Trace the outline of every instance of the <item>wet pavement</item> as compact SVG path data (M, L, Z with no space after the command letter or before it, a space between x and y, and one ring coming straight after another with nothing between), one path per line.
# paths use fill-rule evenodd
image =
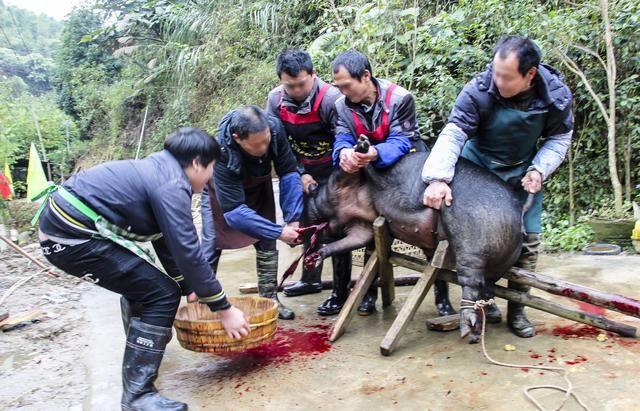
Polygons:
M379 355L379 345L412 287L397 287L395 303L383 311L378 302L378 312L368 317L354 317L345 335L333 345L324 340L336 317L326 319L315 315L315 307L326 298L328 292L292 298L281 297L282 301L297 313L296 321L281 321L276 340L267 346L249 353L222 356L185 351L174 338L168 348L157 385L159 390L172 398L186 402L194 410L309 410L330 409L353 410L494 410L535 409L521 391L527 386L545 384L565 385L558 373L529 369L525 365L567 366L575 390L592 410L639 410L640 402L637 392L640 358L640 341L609 336L606 341L598 341L593 330L542 312L526 310L539 331L532 339L520 339L511 334L504 323L490 326L487 331L487 350L496 360L522 364L524 368L505 368L492 365L484 358L480 345L469 345L456 331L444 333L426 330L425 320L436 315L431 291L391 357ZM82 408L100 410L119 410L121 357L124 343L117 296L94 286L83 298L91 331L86 337L84 359L90 378L90 390ZM541 256L538 271L553 276L605 291L640 299L640 255L601 257L574 255ZM229 295L238 295L238 285L255 281L255 251L250 248L223 252L218 275ZM559 392L539 391L534 393L544 406L553 409L563 397ZM280 273L300 250L282 246L280 257ZM640 321L607 310L606 316L639 327ZM459 299L459 287L452 286L452 301ZM564 410L581 409L570 399ZM326 264L324 278L331 278L330 264ZM515 345L515 351L504 351L506 344ZM506 301L498 300L499 305L506 314ZM410 273L396 267L396 275ZM354 267L354 278L362 268ZM561 303L561 297L550 298Z

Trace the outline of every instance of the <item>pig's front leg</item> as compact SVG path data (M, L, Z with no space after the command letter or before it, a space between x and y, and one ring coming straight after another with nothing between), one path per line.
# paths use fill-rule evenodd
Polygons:
M305 258L304 264L306 269L310 270L319 266L323 259L333 255L354 250L368 245L373 239L374 235L372 225L368 222L359 222L349 225L345 230L347 235L341 239L326 245L316 252L309 255Z

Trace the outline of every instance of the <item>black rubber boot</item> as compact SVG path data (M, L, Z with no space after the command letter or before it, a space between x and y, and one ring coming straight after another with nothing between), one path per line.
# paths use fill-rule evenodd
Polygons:
M127 335L129 328L130 323L132 318L139 318L142 307L139 303L132 302L125 297L121 295L120 302L121 314L125 335Z
M527 318L524 312L524 305L508 301L507 322L509 327L515 335L524 338L534 337L536 333L534 326ZM526 233L523 240L522 252L515 266L531 271L535 271L539 251L540 239L538 233ZM528 293L531 287L510 281L508 283L509 288Z
M159 394L154 386L154 382L158 375L158 370L164 354L165 347L171 339L171 328L160 327L140 322L138 318L132 318L127 338L123 362L122 374L123 390L121 405L123 410L148 411L155 410L178 411L187 410L187 404L171 400Z
M301 279L292 285L284 288L283 291L286 296L291 297L317 293L321 292L323 288L321 283L322 265L321 263L319 266L311 270L307 270L303 264Z
M258 280L258 291L260 296L262 297L274 299L278 304L279 318L285 320L293 320L295 317L295 313L280 302L277 293L277 280L278 258L278 251L276 250L268 251L256 250L256 264Z
M367 316L371 314L377 310L375 305L377 300L378 291L378 287L374 282L369 288L358 308L358 314L362 316Z
M351 256L351 252L332 256L333 276L334 285L329 297L317 308L317 313L322 316L329 316L336 315L339 313L347 299L349 294L352 267Z
M443 280L435 280L434 285L435 304L438 311L439 316L445 316L449 315L456 314L456 312L449 300L449 286L447 281Z

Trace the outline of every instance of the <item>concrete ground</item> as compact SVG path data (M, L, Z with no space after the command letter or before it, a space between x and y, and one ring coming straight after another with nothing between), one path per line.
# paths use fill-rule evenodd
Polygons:
M426 330L425 320L435 315L431 291L415 317L394 355L385 358L379 354L379 345L412 287L398 287L394 305L382 311L378 302L378 312L368 317L354 317L345 335L333 345L324 345L323 339L335 318L324 319L316 315L315 308L329 292L293 298L281 297L283 302L297 312L297 320L288 322L280 321L279 335L288 336L291 353L270 358L269 353L223 356L185 351L175 339L169 345L157 384L159 390L172 398L184 401L194 410L312 410L329 409L352 410L494 410L535 409L522 393L523 387L542 384L565 384L559 375L549 371L501 367L490 364L484 357L480 345L470 345L456 332L443 333ZM539 335L530 339L520 339L511 334L504 323L488 327L487 350L497 360L526 365L548 364L566 366L575 390L592 410L640 410L637 391L640 345L638 341L610 336L602 343L588 330L575 326L577 335L554 335L554 328L575 323L529 309L529 317L536 325ZM86 318L91 324L85 337L83 353L89 388L81 408L96 410L119 410L120 368L124 337L120 322L117 296L98 287L91 287L82 297ZM594 288L640 299L640 256L597 257L576 255L541 256L538 271ZM252 247L223 253L218 275L229 295L236 295L239 283L255 282L255 255ZM560 392L538 391L534 394L548 409L554 409L563 396ZM280 272L300 251L281 249ZM640 327L640 321L607 311L607 316ZM564 410L581 409L570 399ZM453 286L452 301L459 299L459 289ZM504 351L505 344L515 345L515 351ZM500 307L506 312L506 302L498 300ZM330 279L330 268L325 268L324 276ZM359 274L360 267L354 267L354 277ZM315 352L306 351L315 343ZM396 275L407 271L396 268Z

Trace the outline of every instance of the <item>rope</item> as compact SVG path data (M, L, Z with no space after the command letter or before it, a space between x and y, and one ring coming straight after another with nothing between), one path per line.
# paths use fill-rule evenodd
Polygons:
M523 391L526 397L541 411L547 411L529 392L541 389L550 389L560 391L566 393L560 405L553 411L558 411L563 408L568 398L572 396L581 407L587 411L591 409L580 399L578 395L573 392L573 385L568 377L568 369L560 367L532 365L527 365L515 364L497 361L490 357L486 349L485 342L485 336L486 324L484 307L495 303L493 299L472 301L470 300L462 299L460 310L470 309L477 310L481 310L483 322L482 320L481 344L484 355L489 362L499 366L514 368L524 368L545 370L562 372L562 376L567 383L567 388L555 385L538 385L525 387Z

